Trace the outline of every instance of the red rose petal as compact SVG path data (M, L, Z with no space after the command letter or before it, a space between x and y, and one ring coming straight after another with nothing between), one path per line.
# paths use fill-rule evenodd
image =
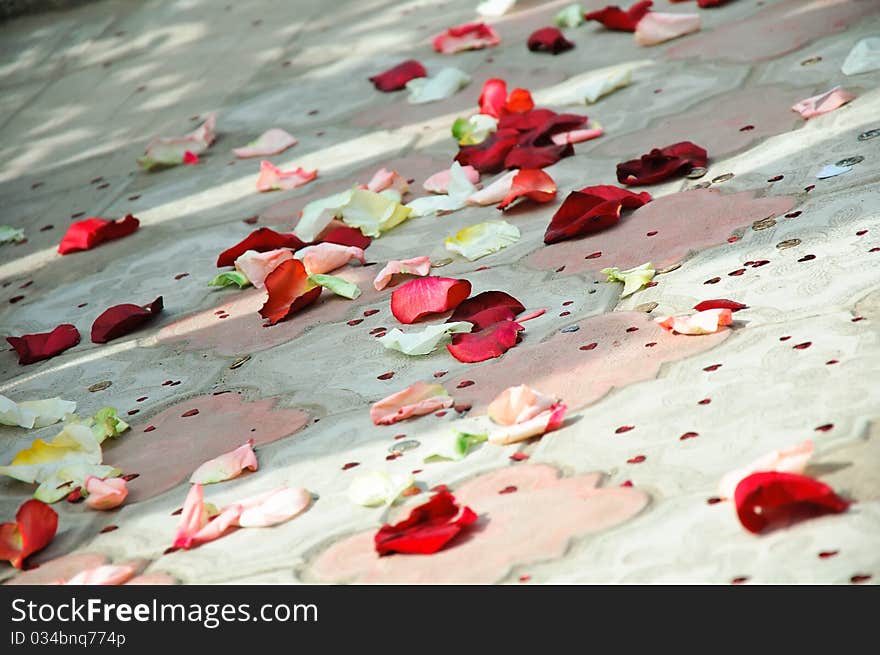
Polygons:
M617 6L607 6L600 10L587 13L583 16L587 21L594 20L603 24L607 29L634 32L638 23L649 10L653 3L651 0L644 0L635 4L626 11L623 10Z
M293 259L285 261L271 272L265 281L268 298L260 310L260 315L269 320L269 325L275 324L316 301L321 293L322 287L311 288L306 269L300 260Z
M530 111L534 108L534 102L531 94L529 90L522 88L515 88L510 92L505 105L505 109L510 113L522 113Z
M476 330L480 330L504 318L504 314L508 312L511 317L515 317L524 311L525 307L516 298L502 291L486 291L471 297L459 304L447 322L466 321L473 323Z
M619 200L624 209L635 209L651 201L653 197L647 192L642 192L636 193L626 189L612 185L595 185L578 190L582 193L597 196L605 200Z
M505 167L505 160L510 151L516 146L519 138L518 132L510 129L498 129L479 144L460 147L459 151L455 158L462 166L471 166L481 173L497 173Z
M306 244L293 234L282 234L268 228L263 227L254 231L238 243L220 254L217 260L217 267L233 266L236 259L249 249L258 252L265 252L282 248L289 248L296 250L302 247Z
M94 217L88 218L71 224L67 230L58 247L58 252L63 255L79 251L89 250L107 241L118 239L134 233L139 228L139 220L130 214L117 221Z
M70 324L61 324L48 333L28 334L17 337L6 337L7 342L18 352L20 365L26 365L51 358L78 344L80 340L80 335L76 327Z
M479 105L479 113L499 118L505 113L505 107L507 100L507 86L504 80L496 78L490 78L484 83L478 103Z
M568 195L554 215L545 232L544 239L545 245L598 232L613 226L619 221L620 213L622 206L619 200L606 200L594 195L573 191Z
M427 315L444 312L455 308L467 298L471 290L471 283L466 280L430 276L411 280L394 290L391 295L391 312L401 323L410 324Z
M363 235L360 229L346 226L334 227L323 233L319 241L323 243L334 243L334 244L365 249L369 247L372 241L370 237Z
M380 556L395 553L422 554L431 554L440 550L445 546L466 527L477 520L477 515L468 507L459 508L452 494L445 490L436 494L427 502L412 509L408 517L394 525L384 524L374 537L375 549Z
M804 509L817 511L838 513L846 510L850 503L836 495L832 488L822 482L806 476L791 473L769 472L760 472L748 476L737 485L734 496L737 512L742 525L748 530L754 533L759 533L769 524L799 516Z
M187 150L184 154L182 161L183 164L194 165L198 164L200 160L198 155L192 152Z
M561 53L574 48L575 44L565 38L562 32L558 29L554 27L545 27L537 30L530 35L527 42L527 46L530 51L537 52L548 52L554 55Z
M508 350L516 345L519 339L519 333L525 329L522 325L512 320L503 320L475 332L454 334L451 344L446 345L449 352L459 361L466 363L476 363L501 356Z
M733 312L748 308L748 306L737 302L725 299L713 299L709 300L703 301L694 306L694 309L698 311L703 311L713 309L729 309Z
M654 149L640 158L617 164L617 178L619 182L630 186L652 184L660 182L677 174L686 173L695 167L706 167L707 159L706 150L690 142L681 142L659 149Z
M410 80L427 76L427 72L423 65L419 62L411 59L403 62L382 73L369 78L377 90L384 92L390 92L403 89Z
M516 146L505 156L504 167L508 169L538 169L553 165L562 159L574 154L574 147L570 144L554 145L540 146Z
M154 319L157 314L163 310L163 299L161 295L150 304L143 306L131 304L121 304L109 308L96 318L91 329L91 339L93 343L105 343L109 341L128 334L134 331L144 324Z
M50 506L43 502L35 499L31 499L22 504L15 515L16 523L11 522L0 524L0 560L7 560L16 568L21 569L26 558L30 555L41 550L51 542L57 530L58 520L58 515Z
M539 169L521 169L514 177L508 194L497 207L503 210L516 200L523 197L528 198L536 202L543 203L551 201L556 197L557 187L555 182L550 175Z

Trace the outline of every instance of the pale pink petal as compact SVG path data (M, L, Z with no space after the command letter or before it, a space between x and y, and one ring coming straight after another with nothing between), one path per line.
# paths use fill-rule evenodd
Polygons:
M423 184L424 191L437 194L447 194L450 182L450 169L446 169L430 176ZM473 167L468 165L460 168L467 179L473 184L479 183L480 177L480 173Z
M604 134L604 129L600 127L594 127L587 129L580 129L556 134L551 137L552 142L557 145L572 144L578 143L600 137Z
M700 30L701 26L701 20L699 14L671 14L659 12L649 12L636 24L635 39L640 46L652 46Z
M259 289L264 287L266 277L285 261L293 259L293 253L287 249L279 249L261 253L253 250L248 250L237 258L234 263L236 269L243 273L254 286Z
M727 499L733 498L737 485L745 478L754 473L761 472L773 472L803 474L809 461L813 454L814 446L812 440L807 440L787 449L773 451L757 459L747 466L730 472L724 475L719 483L719 497Z
M717 332L723 327L733 323L732 313L729 308L703 310L692 315L675 317L671 316L655 318L655 322L668 331L686 335L703 335Z
M85 490L88 494L86 500L86 504L90 507L97 510L108 510L117 507L123 503L128 494L127 484L125 479L121 478L111 478L103 479L93 476L87 476L85 480Z
M506 388L502 393L491 402L487 410L488 415L495 423L503 425L512 425L522 423L530 420L549 409L558 401L554 398L543 394L530 388L527 384Z
M805 99L792 106L792 110L800 113L803 118L807 119L830 112L853 100L856 96L838 86L822 94Z
M256 184L257 191L264 192L274 190L291 190L303 185L313 180L317 177L317 170L307 171L299 167L291 171L283 171L268 161L262 160L260 174Z
M444 54L451 54L472 49L480 49L497 45L501 42L501 38L492 27L481 22L457 26L450 28L444 32L435 36L432 41L435 50Z
M258 139L246 146L239 148L233 149L233 153L239 158L247 158L261 156L270 156L280 153L299 142L296 138L284 130L279 128L272 128L263 133Z
M345 246L328 242L302 248L295 253L294 257L302 261L308 274L321 274L333 271L347 264L352 260L356 260L363 264L365 263L365 255L363 249L355 246Z
M190 157L203 153L214 141L216 137L214 132L216 120L216 115L211 113L199 128L182 137L156 137L148 145L141 161L148 168L157 165L172 165L182 163L187 159L187 153L191 153Z
M194 534L188 545L183 547L187 549L216 539L224 535L229 528L236 525L239 517L242 511L242 507L236 504L224 508L219 514L214 517L203 527Z
M135 575L137 568L134 564L123 564L121 565L104 565L82 571L78 573L62 584L68 585L121 585L130 579Z
M556 403L548 409L525 421L511 425L495 428L488 434L488 441L495 444L504 445L514 443L545 434L556 429L562 424L567 408L564 403Z
M201 152L208 148L214 141L216 137L215 131L216 123L216 113L210 113L202 125L186 136L201 146L201 150L193 152Z
M376 290L382 290L389 284L395 274L407 274L419 276L426 276L430 273L431 265L430 256L421 256L405 260L390 260L377 275L374 281L374 286Z
M366 187L368 190L377 193L390 189L397 191L402 195L408 191L409 185L406 178L405 178L395 171L391 171L381 167L374 175L368 183Z
M441 384L427 384L423 382L416 383L373 404L370 411L371 419L375 425L389 425L405 419L430 413L451 406L454 402Z
M287 521L305 510L311 503L311 494L304 488L289 488L284 485L274 490L242 501L237 505L241 510L235 525L245 528L256 527L267 527Z
M190 479L191 483L207 484L229 480L239 476L246 468L255 472L258 468L257 459L253 449L254 439L249 439L247 443L232 451L219 456L200 465L192 475Z
M207 512L205 508L202 485L196 484L191 487L185 500L173 545L176 548L188 548L192 545L195 536L208 522Z
M519 171L515 169L508 172L481 190L474 193L466 199L467 204L472 205L491 205L499 203L505 199L510 192L514 178Z

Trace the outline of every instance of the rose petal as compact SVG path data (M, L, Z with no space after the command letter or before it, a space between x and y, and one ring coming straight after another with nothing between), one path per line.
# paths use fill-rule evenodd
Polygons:
M405 324L411 324L423 317L433 314L445 312L455 308L470 295L471 285L468 280L432 276L413 280L402 285L393 291L391 295L391 311L396 319Z
M515 88L508 97L506 81L498 78L490 78L484 84L478 102L481 114L498 118L510 113L522 113L532 110L534 106L531 94L527 89Z
M548 174L541 170L535 170L521 169L513 178L509 192L497 207L502 210L506 209L515 201L521 198L527 198L540 203L550 202L556 197L557 189L556 183Z
M460 321L471 322L476 330L480 330L493 324L504 318L503 314L509 314L511 318L518 316L526 309L516 298L502 291L486 291L467 299L458 306L448 320L449 322Z
M826 92L803 100L792 106L792 110L798 112L803 118L807 119L830 112L855 99L855 95L838 86Z
M432 41L433 46L436 51L445 54L452 54L466 50L479 49L497 45L502 41L493 28L481 22L477 22L449 28L444 32L435 36Z
M502 320L472 333L458 334L454 335L452 343L447 345L447 349L458 361L466 363L475 363L498 357L517 344L520 332L524 330L523 326L512 320Z
M353 503L367 507L376 507L384 505L392 505L406 489L412 487L415 481L411 474L391 475L383 472L373 471L360 474L353 478L348 488L347 496Z
M451 180L451 169L445 169L434 174L424 181L423 185L424 191L437 194L447 194ZM480 180L480 172L471 166L462 166L461 171L466 178L471 184L477 184Z
M356 299L361 295L361 291L357 285L340 277L324 274L309 274L308 278L311 283L320 286L329 290L336 295L349 299Z
M453 123L451 131L453 137L457 139L460 145L472 145L482 143L492 133L497 129L497 119L489 115L480 113L471 116L467 118L457 118Z
M322 274L336 270L346 265L352 260L356 260L363 264L365 263L365 254L361 248L343 246L332 243L319 243L319 244L302 248L295 253L294 258L302 261L309 274Z
M576 3L566 7L558 12L554 18L554 23L561 28L570 28L577 27L585 21L583 9L580 4Z
M545 411L558 402L555 398L543 394L524 384L507 388L490 403L486 412L493 422L502 425L512 425L530 420Z
M389 425L414 416L419 416L452 406L453 400L441 384L428 384L421 382L416 383L373 404L370 410L371 419L375 425Z
M498 17L503 15L509 11L516 3L517 0L485 0L477 5L477 13L482 16Z
M383 267L374 280L374 287L377 291L385 288L390 282L394 275L400 275L405 274L421 276L423 277L429 275L431 264L430 256L422 256L404 260L391 260Z
M585 14L584 18L588 21L594 20L603 24L607 29L634 32L638 24L648 12L653 3L651 0L644 0L635 4L625 11L616 6L608 6L600 10Z
M471 261L478 259L503 249L519 240L520 232L517 227L503 220L494 220L480 223L461 229L454 235L445 239L446 249L461 255Z
M85 478L85 490L88 494L86 500L86 504L93 509L100 510L108 510L117 507L123 503L128 494L127 483L125 479L121 478L108 478L104 479L93 476L89 476Z
M418 356L430 354L437 348L441 341L445 340L450 334L469 332L472 328L472 324L468 322L455 322L436 325L429 325L417 332L404 333L395 327L377 340L386 348L395 350L410 356Z
M24 230L20 228L15 228L8 225L0 225L0 244L21 242L25 240Z
M287 249L278 249L265 252L258 252L251 250L246 251L237 258L234 263L237 270L244 274L254 287L260 289L264 288L266 278L281 264L294 258L293 253Z
M553 135L551 138L554 144L560 145L569 144L574 144L594 139L600 137L605 133L603 127L595 127L591 122L591 127L587 129L574 130Z
M622 271L616 267L602 268L601 273L606 274L608 282L624 282L624 287L621 294L621 298L627 297L644 287L651 282L656 272L652 264L649 262L636 267Z
M18 355L20 365L26 365L51 358L78 344L80 340L80 335L77 329L72 324L61 324L48 333L28 334L17 337L7 337L6 341L14 348Z
M505 160L510 151L516 146L519 139L518 131L511 129L505 129L494 132L479 144L461 147L455 158L462 166L471 166L481 173L496 173L505 168Z
M514 179L519 172L518 168L503 174L488 185L482 189L470 195L467 199L467 204L472 205L493 205L501 202L510 194Z
M255 140L244 147L233 149L235 156L239 158L264 157L278 154L298 143L296 138L284 130L279 128L273 128L266 131Z
M309 171L299 167L290 171L283 171L269 161L261 160L260 174L256 183L256 187L258 191L263 192L275 190L291 190L301 186L313 180L317 177L317 170Z
M14 568L21 569L25 560L28 556L45 548L53 539L57 530L58 516L56 512L45 503L38 500L31 499L23 503L16 512L15 523L11 522L0 524L0 560L7 560Z
M725 474L719 483L718 489L720 498L730 499L734 497L736 488L740 481L754 473L771 471L787 473L803 474L814 451L813 441L806 440L790 448L769 452L748 465Z
M69 585L112 586L122 585L135 576L138 568L133 564L112 565L108 564L88 569L81 571L68 579L62 584Z
M826 513L839 513L845 511L850 503L838 496L830 486L809 477L792 473L774 472L759 472L748 476L737 485L734 496L738 517L743 526L752 533L759 533L770 524L797 517L804 510Z
M16 426L28 429L45 427L57 423L76 410L76 402L63 400L57 397L49 399L15 402L3 395L0 395L0 425Z
M138 159L138 164L148 171L161 167L177 165L183 163L187 152L197 156L206 151L215 140L215 134L216 114L212 113L208 115L204 123L194 131L182 137L159 137L152 140L148 145L144 156Z
M874 36L865 38L856 43L848 54L841 67L841 71L846 75L853 75L880 70L880 37Z
M194 471L190 478L190 483L207 484L220 482L236 478L246 469L253 471L258 470L258 462L253 449L254 439L249 439L245 444L231 451L203 463Z
M471 77L465 72L453 67L448 67L440 70L435 76L411 79L405 86L409 92L408 102L412 104L421 104L439 101L453 96L470 83Z
M396 191L402 195L408 191L409 185L407 179L395 171L382 168L380 168L373 176L366 186L368 190L377 193L390 189Z
M701 17L697 14L672 14L656 12L649 12L638 22L635 32L635 41L642 46L650 46L665 42L701 30Z
M312 496L305 488L297 487L291 488L283 486L271 491L241 501L237 504L241 511L234 524L244 528L269 527L290 520L308 508L312 500Z
M748 306L734 301L723 299L715 299L703 301L694 306L694 309L698 311L703 311L711 309L728 309L734 312L748 308Z
M692 315L675 317L671 316L654 318L655 322L667 331L685 335L699 335L710 334L720 331L722 327L732 324L731 309L720 308L701 311Z
M527 41L527 46L530 51L537 52L548 52L554 55L561 53L574 48L575 44L565 38L561 31L555 27L546 27L537 30L530 35Z
M556 429L562 424L567 408L564 403L555 403L546 410L526 420L507 426L493 428L488 435L488 442L499 445L506 445L526 440L534 437L543 435Z
M91 339L93 343L104 343L131 333L147 323L152 322L163 309L163 297L159 296L153 302L143 306L131 304L121 304L109 308L96 318L91 328Z
M416 217L428 215L440 211L456 211L466 206L468 198L475 192L476 188L465 173L463 168L458 162L454 162L450 168L450 179L446 195L433 195L415 199L406 205L412 216Z
M456 503L454 496L445 490L434 495L428 502L413 508L407 518L393 525L389 524L383 525L374 537L375 550L380 556L395 553L422 554L432 554L442 549L465 528L477 520L477 515L468 507L460 508Z
M296 250L302 247L306 244L294 234L280 233L265 227L261 227L254 231L241 241L235 245L221 253L218 257L216 265L218 268L226 266L233 266L236 260L247 251L264 252L285 248Z
M559 208L554 214L545 232L544 239L545 244L553 244L561 241L595 233L616 225L619 220L622 204L620 200L605 200L599 196L574 190L568 195Z
M270 325L274 325L300 310L315 302L321 293L321 286L314 287L308 279L308 274L303 264L298 260L292 259L283 262L269 274L264 282L269 296L259 312L262 317L268 319Z
M364 251L369 247L372 241L370 237L363 235L359 229L342 225L332 227L321 233L320 241L324 243L334 243L340 245L359 248Z
M390 92L403 89L410 80L427 76L427 71L421 63L415 60L409 59L391 68L380 74L375 75L369 78L377 90L384 92Z
M139 220L130 214L121 219L116 221L93 217L72 223L67 230L58 247L58 252L62 255L80 251L89 250L105 242L125 237L135 232L139 226Z
M380 237L382 232L389 230L406 220L410 217L411 210L388 196L363 189L354 189L350 194L349 200L338 210L338 214L347 225L359 228L364 235L372 237Z
M704 149L690 142L680 142L661 149L655 149L639 158L617 164L617 178L619 182L630 186L637 185L653 184L664 180L677 174L685 174L695 167L705 167L707 162L707 153Z

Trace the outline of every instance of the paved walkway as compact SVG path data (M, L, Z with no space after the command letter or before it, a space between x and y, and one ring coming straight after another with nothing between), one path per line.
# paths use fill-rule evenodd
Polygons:
M474 18L473 2L208 2L201 0L104 1L67 11L0 23L0 222L26 229L27 243L0 246L0 331L5 338L73 322L85 336L80 345L51 360L21 368L13 352L0 353L0 393L19 399L59 396L77 402L82 415L115 405L133 429L106 448L105 460L139 476L124 507L104 513L61 501L59 534L34 563L74 554L55 567L140 560L147 573L185 583L293 583L305 581L458 581L524 583L843 583L880 580L880 170L880 139L858 140L860 133L880 127L880 71L845 77L839 66L857 40L880 33L880 3L873 0L735 0L713 11L658 0L656 10L701 12L703 31L650 49L591 23L565 32L577 48L557 56L528 52L525 38L569 2L519 2L515 11L492 21L504 41L496 48L451 55L433 53L430 36ZM632 85L587 107L548 106L590 115L606 128L605 137L575 146L576 154L547 169L560 187L557 202L515 211L508 219L523 232L519 243L475 263L457 258L439 274L470 279L476 291L503 289L546 315L528 322L522 343L499 359L476 365L458 363L443 349L420 359L385 350L375 339L375 329L396 326L385 292L371 289L376 268L353 266L344 273L365 292L356 302L330 298L272 329L260 327L261 292L208 288L217 254L260 225L289 230L306 202L366 181L382 165L420 182L449 164L457 148L448 131L453 119L474 109L484 79L496 77L532 90L538 100L572 75L627 62L641 62ZM477 415L501 389L520 382L562 397L572 410L565 427L525 446L482 447L460 462L424 464L420 451L457 412L377 428L369 421L369 404L416 381L438 381ZM358 547L386 515L351 504L344 493L353 475L366 470L413 471L423 490L444 483L491 521L467 542L433 556L369 559ZM167 554L193 468L252 437L257 441L260 471L205 490L218 506L284 482L306 487L319 498L304 515L275 528L242 530L196 549ZM817 451L808 472L857 502L846 513L817 518L757 537L743 529L730 502L713 502L721 475L770 451L812 438ZM608 232L545 248L541 235L570 189L614 182L615 163L680 140L695 141L710 152L708 174L649 187L656 199ZM498 217L495 208L479 208L409 221L372 242L368 262L416 256L448 257L442 239L469 224ZM410 106L403 93L379 94L365 79L409 57L421 60L431 72L452 64L473 76L471 85L445 102ZM282 167L318 168L319 179L295 191L256 193L257 160L236 160L230 152L272 127L286 128L300 144L271 160ZM216 110L218 139L199 164L145 174L134 163L152 136L183 134ZM685 312L706 298L730 298L749 305L728 333L704 337L671 336L655 326L651 316ZM130 214L142 220L138 233L87 252L61 257L55 247L72 218ZM86 338L93 319L110 304L148 302L162 294L166 312L149 328L103 346ZM636 266L679 267L657 278L658 284L621 301L618 286L598 282L603 266ZM794 102L840 84L859 96L846 107L806 122L789 109ZM0 458L4 464L35 437L57 432L0 428ZM11 517L33 487L1 478L0 519ZM822 166L853 156L865 157L847 174L817 181ZM423 445L388 461L400 434ZM603 502L627 506L608 519Z

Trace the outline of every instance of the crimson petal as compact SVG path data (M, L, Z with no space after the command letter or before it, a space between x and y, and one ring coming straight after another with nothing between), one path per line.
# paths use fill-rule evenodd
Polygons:
M370 237L363 235L360 229L347 226L340 226L329 229L319 240L319 242L326 243L332 243L345 246L351 246L360 248L364 250L369 247L372 241Z
M737 485L734 496L738 517L745 528L754 533L759 533L770 524L800 517L805 510L820 513L839 513L845 511L850 503L837 495L831 487L815 479L799 474L776 472L759 472L746 477Z
M78 344L80 340L80 335L76 327L70 324L61 324L48 333L28 334L17 337L6 337L7 342L18 352L20 365L26 365L51 358Z
M453 335L452 343L447 345L447 349L458 361L466 363L477 363L501 356L516 345L519 340L519 333L525 329L522 325L512 320L502 320L498 322L471 333L460 333Z
M88 218L71 224L67 230L58 247L58 252L63 255L91 249L107 241L118 239L134 233L139 228L139 220L129 213L124 218L117 221L94 217Z
M694 309L698 311L703 311L713 309L729 309L733 312L748 308L748 306L737 302L725 299L712 299L710 300L703 301L694 306Z
M604 200L600 196L574 191L569 194L551 219L544 236L544 243L549 244L590 234L609 228L616 224L619 220L622 204L622 200Z
M447 491L441 491L433 496L428 502L413 508L407 518L393 525L387 524L383 525L373 538L376 551L380 556L395 553L422 554L432 554L443 548L466 527L477 520L477 515L468 507L460 508L452 494Z
M507 86L504 80L496 78L490 78L484 84L478 101L479 107L479 113L499 118L505 113L505 107L507 100Z
M390 92L403 89L410 80L427 76L427 72L423 65L419 62L411 59L403 62L380 74L368 78L380 92Z
M517 146L509 152L504 162L504 167L510 169L540 169L555 164L562 158L574 155L574 148L570 143L560 145L536 146Z
M444 312L455 308L467 298L471 290L471 284L468 280L431 276L411 280L394 290L391 295L391 310L396 319L405 324L410 324L427 315Z
M284 262L274 269L265 279L265 286L268 293L268 298L260 310L260 315L269 321L268 325L273 325L315 302L320 295L322 287L311 287L305 267L300 260L292 259Z
M462 166L471 166L481 173L496 173L505 168L505 160L511 150L518 144L518 131L510 129L498 129L479 144L461 147L455 158Z
M477 331L497 321L488 322L477 319L486 312L497 310L508 310L514 317L526 310L521 302L512 296L502 291L486 291L467 299L458 306L450 317L447 322L465 321L473 323Z
M637 185L653 184L664 180L674 175L686 173L695 167L705 167L707 160L706 150L690 142L680 142L661 149L654 149L640 158L617 164L617 178L619 182L630 186Z
M561 31L554 27L546 27L535 31L528 37L527 46L530 51L542 51L549 52L554 55L574 48L575 44L565 38Z
M96 318L91 329L91 340L95 343L105 343L109 341L126 335L134 331L144 324L153 320L158 313L163 310L163 297L159 296L150 304L143 306L131 304L121 304L109 308Z
M16 514L16 523L0 523L0 560L7 560L16 568L21 569L25 560L28 556L45 548L52 540L57 531L58 515L50 506L43 502L35 499L31 499L22 504Z
M220 254L217 260L217 267L233 266L236 259L249 249L258 252L264 252L284 248L295 250L303 247L305 243L293 234L285 233L279 233L269 228L263 227L254 231L241 241Z
M647 192L636 193L613 185L597 185L580 189L579 192L597 196L605 200L620 200L624 209L635 209L651 201L653 197Z
M653 3L651 0L645 0L637 3L624 12L619 6L610 5L600 10L587 13L584 17L587 21L594 20L600 22L607 28L613 30L634 32L638 23L649 10Z

